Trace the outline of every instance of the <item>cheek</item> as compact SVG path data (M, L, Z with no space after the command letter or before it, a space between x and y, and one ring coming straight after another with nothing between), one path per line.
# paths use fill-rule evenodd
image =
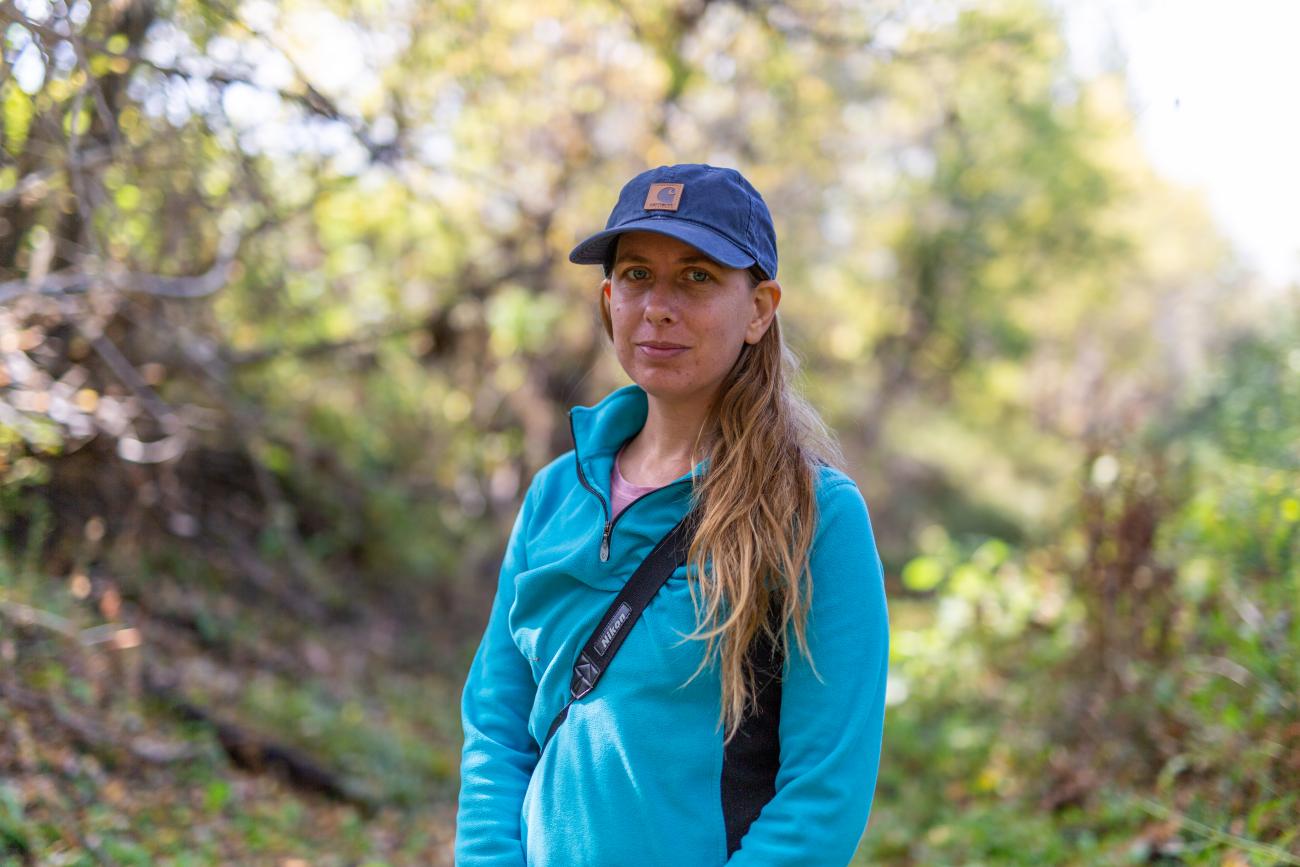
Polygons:
M747 325L744 307L727 300L698 301L694 303L685 304L677 308L678 319L686 331L698 336L724 339L705 341L711 354L715 348L725 353L730 344L742 342ZM619 298L618 292L607 296L611 322L617 339L628 339L636 331L643 311L635 302Z
M610 304L610 317L615 340L621 342L627 340L629 335L635 330L635 320L637 312L632 305L613 301Z
M642 314L640 308L634 303L626 299L620 300L616 295L610 302L610 308L611 318L616 324L634 322Z
M747 324L744 309L735 304L719 302L709 308L706 315L709 330L714 333L738 340L743 337Z

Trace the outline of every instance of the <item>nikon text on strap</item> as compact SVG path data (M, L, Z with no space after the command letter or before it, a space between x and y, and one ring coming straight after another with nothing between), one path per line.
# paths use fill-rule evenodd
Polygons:
M588 694L594 688L644 609L677 567L686 562L688 550L695 533L697 519L694 511L690 511L662 538L629 579L600 620L575 662L570 687L570 699L556 716L542 745L543 750L567 715L570 704Z

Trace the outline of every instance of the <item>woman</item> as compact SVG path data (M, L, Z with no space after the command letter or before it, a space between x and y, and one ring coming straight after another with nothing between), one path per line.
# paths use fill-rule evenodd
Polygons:
M456 847L458 866L608 867L612 865L846 865L869 819L882 742L889 631L882 572L865 502L819 416L789 389L793 358L782 342L775 311L781 297L774 226L761 195L734 169L688 164L649 169L626 183L605 227L572 250L570 261L605 265L600 308L604 329L632 383L569 413L574 446L535 474L513 527L486 631L471 665L462 698L463 746ZM633 572L688 512L697 522L688 555L640 612L616 619L623 641L595 689L574 699L575 663Z

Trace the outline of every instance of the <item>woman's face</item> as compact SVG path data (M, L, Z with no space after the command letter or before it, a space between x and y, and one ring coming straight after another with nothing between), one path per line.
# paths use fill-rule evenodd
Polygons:
M769 327L780 298L780 286L772 279L752 287L747 270L725 267L704 256L698 249L673 237L651 232L633 231L619 235L613 272L601 286L609 301L615 351L619 361L632 380L657 398L673 401L709 400L731 369L745 343L756 344ZM657 351L646 343L672 344L682 348Z

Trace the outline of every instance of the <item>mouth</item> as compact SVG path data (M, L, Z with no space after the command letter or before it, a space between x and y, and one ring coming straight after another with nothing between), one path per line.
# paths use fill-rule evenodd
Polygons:
M675 356L689 349L683 345L654 341L637 343L638 350L641 354L652 359L662 359Z

